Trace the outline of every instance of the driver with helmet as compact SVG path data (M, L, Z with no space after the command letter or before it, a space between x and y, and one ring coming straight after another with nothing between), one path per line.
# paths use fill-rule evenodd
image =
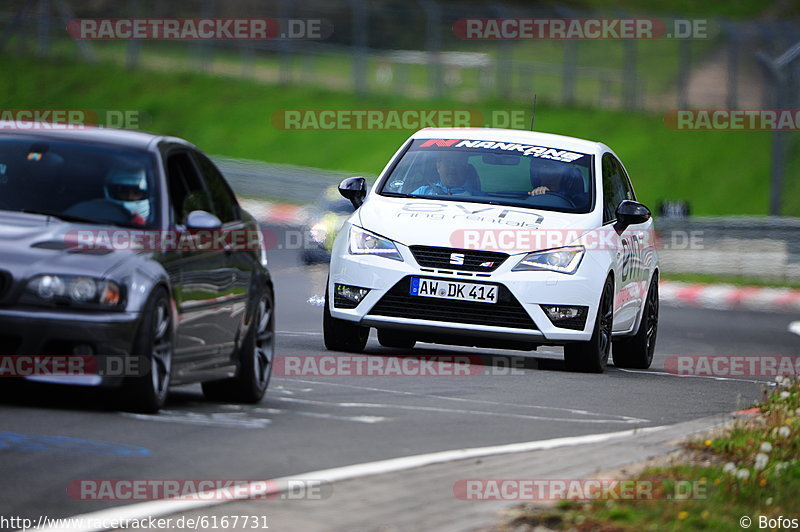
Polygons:
M146 174L143 168L130 169L124 168L112 168L107 174L104 188L105 198L109 201L119 204L131 213L131 224L145 226L150 215L150 202Z

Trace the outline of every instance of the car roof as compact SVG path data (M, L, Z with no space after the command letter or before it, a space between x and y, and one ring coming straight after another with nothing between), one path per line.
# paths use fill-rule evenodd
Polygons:
M179 143L189 146L194 147L191 143L183 139L135 130L128 130L89 126L82 126L71 128L61 124L54 125L48 124L53 129L48 129L40 123L22 122L17 122L17 127L6 129L0 127L0 135L21 136L33 138L102 144L137 149L146 150L161 140Z
M531 131L511 129L489 128L425 128L415 133L411 138L418 139L441 138L456 138L470 140L485 140L490 141L520 143L550 147L555 147L583 153L598 153L608 149L605 145L599 142L561 135Z

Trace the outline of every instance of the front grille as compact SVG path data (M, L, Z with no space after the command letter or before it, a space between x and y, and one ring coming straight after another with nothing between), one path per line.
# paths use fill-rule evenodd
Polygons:
M382 316L437 321L443 322L538 330L536 325L518 301L505 286L496 284L498 291L498 303L487 303L433 298L410 295L410 276L404 278L388 291L368 314Z
M337 292L334 295L334 307L344 309L355 309L359 304L352 300L345 297Z
M508 254L497 252L438 247L424 246L410 246L410 250L418 264L423 267L442 268L450 270L459 270L477 272L490 272L495 270L508 258ZM453 264L452 260L455 258L460 263L463 255L463 264ZM458 255L453 258L453 254Z

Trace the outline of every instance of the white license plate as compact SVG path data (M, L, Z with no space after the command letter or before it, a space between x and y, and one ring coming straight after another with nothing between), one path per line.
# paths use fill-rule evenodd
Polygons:
M412 278L411 283L410 294L416 296L429 297L447 299L493 303L497 303L497 286L491 285L457 282L433 279Z

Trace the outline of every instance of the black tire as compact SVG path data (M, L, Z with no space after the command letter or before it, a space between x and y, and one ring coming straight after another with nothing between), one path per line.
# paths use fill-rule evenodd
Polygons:
M645 369L649 368L652 364L657 335L659 307L658 278L657 274L655 274L648 290L646 302L638 331L634 336L614 341L613 346L613 362L616 367L626 368Z
M328 291L326 290L324 305L323 324L324 341L326 349L333 351L341 351L353 353L361 353L366 346L369 334L369 327L361 326L354 323L332 317L329 308L329 300Z
M612 342L613 318L614 280L610 277L606 281L601 296L592 336L589 341L565 345L564 351L565 357L565 365L567 370L577 372L602 373L607 365Z
M416 343L416 339L411 336L408 332L388 329L378 329L377 334L379 343L384 347L404 349L410 349L414 347Z
M216 381L202 382L203 394L210 400L223 402L244 403L258 403L263 397L270 381L275 351L275 311L274 294L272 288L266 287L255 308L252 321L238 354L239 368L236 377Z
M170 300L167 291L162 287L157 287L151 295L143 311L139 330L131 354L150 365L142 375L126 377L119 393L123 410L140 413L156 413L165 403L171 378L173 347L173 330Z

